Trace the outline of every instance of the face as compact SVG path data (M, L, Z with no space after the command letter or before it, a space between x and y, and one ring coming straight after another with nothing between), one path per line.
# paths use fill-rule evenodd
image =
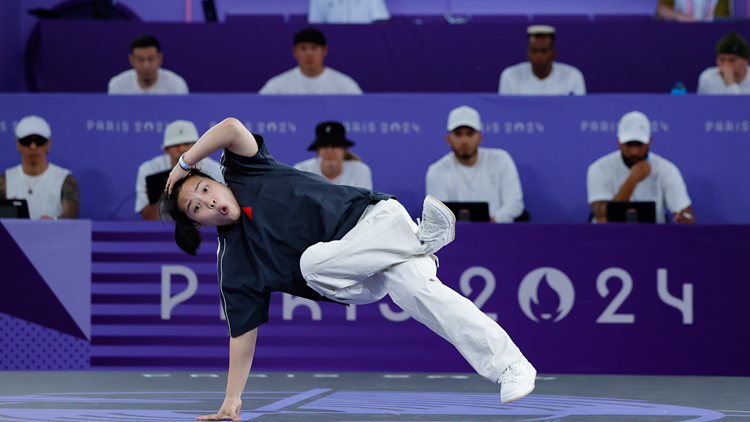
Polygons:
M317 71L323 69L323 61L327 54L327 46L322 46L316 43L308 42L303 42L295 45L293 49L293 54L297 61L300 68L304 70Z
M719 54L717 57L717 66L720 68L727 68L731 70L736 76L741 76L748 64L748 60L733 54Z
M546 69L552 64L557 52L555 46L554 46L552 37L546 36L532 36L528 38L528 43L527 56L534 69Z
M34 140L27 146L23 145L17 138L17 148L21 155L23 163L34 165L46 162L46 157L51 145L51 140L48 140L41 145L37 145L37 142L41 142L46 138L36 135L31 135L27 138Z
M222 184L210 179L197 176L190 176L183 184L178 195L178 207L191 219L200 225L209 226L219 226L232 224L238 221L241 215L241 210L231 190Z
M651 139L648 144L644 144L638 141L632 141L625 143L618 143L619 146L626 161L632 165L640 161L645 160L649 150Z
M129 55L130 64L137 72L139 79L147 81L152 81L156 79L158 70L162 63L163 54L157 51L156 47L152 46L151 47L139 48L134 48L133 53Z
M195 143L195 142L191 143L188 143L171 146L165 148L164 150L166 154L170 156L172 165L173 168L178 163L179 157L190 149Z
M462 159L469 159L477 155L477 149L482 140L482 133L468 126L461 126L451 131L446 137L447 142L454 152L456 156Z
M317 153L324 161L328 161L343 162L346 152L346 148L342 146L322 146L317 149Z

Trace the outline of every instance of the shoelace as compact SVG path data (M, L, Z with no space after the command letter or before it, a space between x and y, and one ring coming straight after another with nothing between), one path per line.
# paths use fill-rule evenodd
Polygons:
M433 241L438 240L441 234L439 228L437 230L435 224L428 220L428 221L421 220L417 217L418 227L419 225L418 235L419 239L424 242L429 242ZM425 234L426 232L431 234L427 235Z
M521 373L519 366L515 364L511 364L503 373L500 378L499 383L509 382L515 382L520 377Z

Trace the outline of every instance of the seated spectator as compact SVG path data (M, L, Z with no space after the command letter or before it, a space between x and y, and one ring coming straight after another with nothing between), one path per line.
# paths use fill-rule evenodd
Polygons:
M347 149L355 144L346 138L346 132L344 126L337 122L330 122L320 123L316 128L316 140L309 146L308 151L317 151L317 157L300 162L293 166L297 169L313 173L324 177L333 183L339 185L345 185L369 189L373 188L371 169L354 154Z
M158 40L152 36L144 35L136 38L131 42L129 60L133 69L125 71L115 76L109 81L108 94L188 94L189 90L185 80L174 72L161 68L163 57Z
M384 0L340 0L336 1L324 0L310 0L308 15L308 22L312 24L320 23L351 24L367 24L378 21L386 21L390 20L390 14Z
M606 222L607 203L611 201L633 202L637 201L656 202L656 219L658 223L666 223L665 206L674 214L673 221L681 223L695 223L695 217L684 181L678 168L671 162L649 151L652 140L650 120L642 113L635 110L624 115L618 125L617 137L619 150L604 156L589 166L587 177L588 200L596 222Z
M146 177L171 170L178 163L179 159L199 138L197 129L191 121L178 120L171 123L165 128L162 148L165 152L139 165L137 176L135 213L141 213L144 220L159 220L158 202L150 203L147 190ZM224 183L220 163L208 157L197 164L197 167L201 168L204 173L208 174L220 183Z
M667 21L692 22L697 22L701 21L708 22L713 21L715 17L726 17L730 16L730 11L729 0L659 0L656 15L657 17Z
M750 69L748 65L748 44L744 37L733 31L719 41L716 48L716 57L717 66L706 69L700 74L697 94L725 95L740 94L750 94L750 77L747 76Z
M324 60L328 51L324 34L315 28L307 28L295 33L294 40L293 54L298 63L298 66L272 78L265 84L259 92L261 94L362 94L360 87L352 78L331 68L324 66Z
M430 165L426 177L426 193L444 202L488 202L491 221L499 223L512 222L524 212L522 188L516 166L510 155L502 149L478 147L482 141L482 126L479 113L471 107L461 106L451 111L448 120L446 140L452 151L436 162Z
M586 89L583 75L578 69L572 66L554 61L557 53L555 45L555 28L547 25L535 25L527 27L527 53L528 61L504 69L500 77L499 94L504 95L586 95Z
M79 215L79 188L76 179L71 175L69 170L60 167L47 161L47 154L51 147L51 128L43 118L34 115L25 117L19 121L15 129L16 141L16 146L21 156L21 164L6 170L4 174L0 174L0 198L11 199L25 199L28 204L30 219L54 219L63 218L76 219Z

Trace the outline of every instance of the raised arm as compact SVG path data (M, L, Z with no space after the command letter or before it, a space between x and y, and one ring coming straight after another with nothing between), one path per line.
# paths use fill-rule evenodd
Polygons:
M234 118L227 118L207 131L182 157L184 161L188 166L192 166L199 162L213 153L222 149L226 148L237 154L250 157L258 153L258 146L257 142L253 136L241 122ZM187 171L183 170L178 163L173 169L170 175L166 186L171 195L171 186L178 180L182 179L187 175Z
M217 414L208 415L197 418L195 420L204 421L232 420L239 421L243 420L239 417L241 406L241 396L248 378L251 367L254 354L257 337L257 328L251 331L230 339L230 359L227 386L225 399L220 410Z

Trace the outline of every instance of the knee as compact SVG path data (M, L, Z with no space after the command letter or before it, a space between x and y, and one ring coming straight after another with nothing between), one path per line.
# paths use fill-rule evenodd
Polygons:
M300 269L302 274L305 279L307 279L309 274L313 273L317 264L319 260L318 258L319 254L315 251L320 248L318 243L307 248L303 253L300 258Z

